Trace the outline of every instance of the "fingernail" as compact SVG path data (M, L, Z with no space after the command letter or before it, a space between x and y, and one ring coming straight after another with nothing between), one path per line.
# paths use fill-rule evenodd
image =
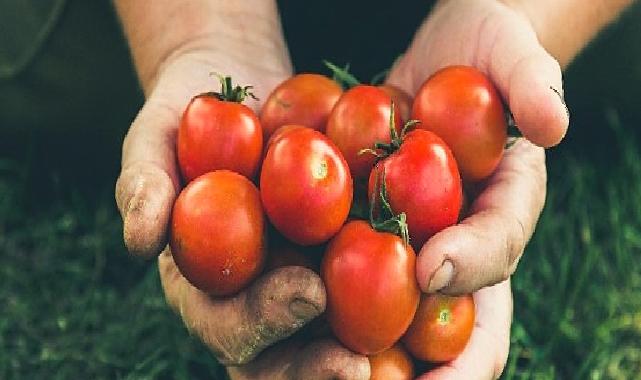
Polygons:
M567 117L569 118L569 110L566 103L563 92L559 90L552 86L548 87L558 96L563 105L564 106Z
M439 269L433 274L428 287L427 293L433 293L440 290L449 285L453 278L454 272L454 267L451 261L445 260Z
M296 299L290 303L289 307L290 311L295 317L299 319L306 320L310 319L318 315L320 312L317 306L311 303L310 303L303 299Z

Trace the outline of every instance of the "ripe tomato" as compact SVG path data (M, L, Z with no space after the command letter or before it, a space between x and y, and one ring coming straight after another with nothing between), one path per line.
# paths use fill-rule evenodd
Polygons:
M219 100L216 93L198 95L192 99L183 114L177 136L177 153L179 165L184 179L188 182L201 175L211 171L223 169L232 170L250 178L256 174L262 154L263 144L262 130L258 119L252 110L236 100L232 101Z
M192 181L179 195L174 205L172 214L170 243L173 256L178 267L187 280L201 290L215 296L226 296L238 292L256 277L262 268L265 248L264 233L265 223L258 190L247 178L237 173L225 170L221 170L208 173Z
M342 88L331 79L319 74L298 74L281 83L269 96L264 104L260 115L260 119L266 138L284 124L300 124L319 131L323 132L330 112L342 93Z
M474 68L465 66L451 66L438 71L425 82L417 93L413 103L412 118L421 121L420 127L434 132L445 141L452 150L457 160L463 179L467 181L479 181L489 176L496 168L502 156L507 137L507 126L501 98L494 86L486 76Z
M396 213L406 213L411 245L417 250L435 233L457 222L462 204L463 191L460 177L455 159L445 142L433 133L418 128L405 135L399 149L378 163L370 175L368 193L371 197L375 185L380 188L384 173L387 193L392 210ZM378 203L378 192L376 200Z
M286 238L300 245L314 245L328 240L337 233L346 220L352 200L353 184L346 162L334 144L325 136L319 132L308 128L301 128L290 131L272 144L268 151L263 163L260 180L260 189L262 201L266 212L271 222Z
M370 367L371 372L370 376L370 380L414 380L414 370L412 360L404 349L398 344L397 344L378 354L369 357Z
M410 353L417 359L433 362L446 362L455 359L464 349L472 333L475 317L475 307L472 295L453 297L438 294L430 295L424 294L412 323L403 338L403 342Z
M412 320L419 301L420 292L416 280L414 250L397 236L389 233L375 231L366 221L358 220L347 223L329 244L321 265L321 275L327 291L327 318L336 337L348 348L361 354L369 355L378 353L392 346L404 333Z
M377 87L383 90L386 94L390 96L396 106L397 106L400 118L403 123L409 121L411 115L412 99L410 95L400 88L390 84L385 84Z
M391 97L378 87L366 85L359 85L352 88L343 94L332 111L328 120L326 134L338 147L344 156L355 179L366 179L375 163L375 158L367 154L358 155L363 148L370 148L377 142L390 142L390 127ZM398 112L395 112L394 124L396 129L400 130L401 120Z

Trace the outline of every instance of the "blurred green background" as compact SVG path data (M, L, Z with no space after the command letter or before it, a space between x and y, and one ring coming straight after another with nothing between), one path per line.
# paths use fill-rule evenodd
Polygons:
M121 139L143 100L110 2L61 1L35 3L31 2L0 2L0 47L20 46L15 39L23 38L33 49L30 60L12 72L0 66L0 313L0 379L165 378L190 379L223 378L223 372L198 341L188 336L179 319L165 306L155 264L129 258L122 243L121 224L112 194L119 167ZM641 152L639 148L641 113L641 6L636 5L618 23L602 33L565 73L566 96L573 120L567 139L548 153L549 172L548 201L537 231L513 279L515 311L510 355L503 379L641 379ZM323 57L338 63L350 62L357 77L368 78L385 68L403 50L429 6L424 3L398 0L393 6L375 2L367 9L350 9L339 1L319 2L281 1L284 26L297 70L323 71L319 63ZM19 12L46 15L58 12L45 39L39 40L37 33L16 35L17 26L41 25L45 18L15 18Z

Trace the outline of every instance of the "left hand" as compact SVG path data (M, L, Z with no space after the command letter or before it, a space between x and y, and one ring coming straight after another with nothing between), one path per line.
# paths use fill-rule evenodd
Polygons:
M526 245L533 233L545 201L546 185L545 147L556 145L564 136L570 120L563 99L561 68L555 59L540 45L531 22L522 13L497 0L441 0L418 31L409 49L391 71L388 81L414 95L425 80L436 71L449 65L467 65L475 67L489 76L512 111L517 125L526 139L520 139L507 151L493 175L480 184L467 216L463 221L436 234L422 247L417 260L417 277L422 290L429 293L438 291L447 294L475 293L477 318L471 340L463 353L455 360L424 375L420 379L441 379L494 378L499 377L508 358L512 303L509 278L514 271Z

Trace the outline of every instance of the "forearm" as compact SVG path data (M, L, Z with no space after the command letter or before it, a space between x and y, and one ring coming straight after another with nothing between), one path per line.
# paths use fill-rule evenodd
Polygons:
M590 40L604 27L616 19L624 9L634 2L633 0L506 0L501 1L523 12L531 21L541 43L548 51L552 55L558 60L562 67L566 67Z
M129 43L135 67L144 90L147 94L155 84L158 74L166 64L176 57L190 52L206 50L215 54L229 66L233 65L233 61L242 61L247 57L257 57L260 51L266 52L262 59L269 61L271 59L289 63L287 50L282 35L276 2L272 0L246 0L240 1L218 0L193 0L187 1L159 0L152 2L129 0L114 0L115 6L122 22L124 31Z

